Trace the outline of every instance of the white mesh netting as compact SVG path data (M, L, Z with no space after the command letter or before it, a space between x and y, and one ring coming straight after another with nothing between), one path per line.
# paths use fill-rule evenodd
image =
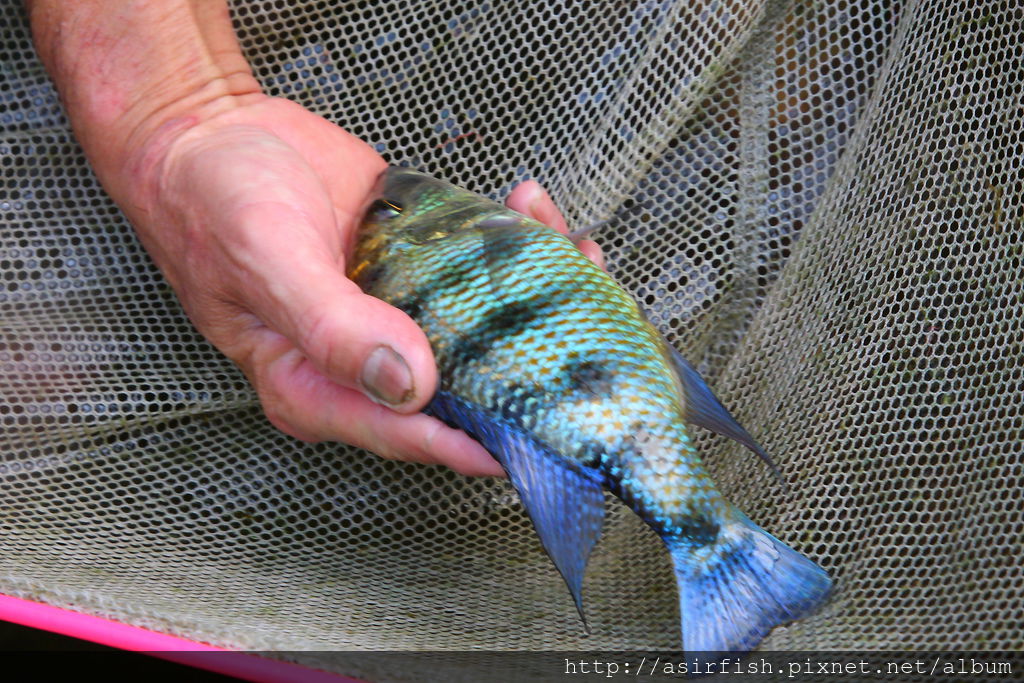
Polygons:
M738 0L577 2L255 2L232 7L243 48L268 92L295 100L371 142L384 156L497 198L528 176L544 182L573 224L618 216L598 233L613 274L627 287L779 463L791 487L787 494L741 446L701 433L698 443L721 488L759 523L822 564L836 578L836 594L818 614L775 632L762 644L767 649L1024 648L1024 452L1024 292L1022 204L1024 11L1006 2L839 0L820 2ZM0 217L0 591L226 646L259 649L642 649L679 647L678 612L670 563L659 541L621 505L614 504L584 585L592 634L585 638L570 598L507 483L468 479L438 468L401 465L335 444L303 445L270 427L240 372L196 334L119 211L101 190L71 134L51 85L35 57L18 0L6 0L0 13Z

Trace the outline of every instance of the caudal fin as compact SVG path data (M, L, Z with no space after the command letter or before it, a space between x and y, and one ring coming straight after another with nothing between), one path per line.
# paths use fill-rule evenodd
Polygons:
M682 623L683 647L685 651L745 652L751 650L776 626L805 616L824 601L831 589L831 579L819 566L761 529L737 510L737 521L722 527L716 541L701 547L679 544L670 548L678 585Z

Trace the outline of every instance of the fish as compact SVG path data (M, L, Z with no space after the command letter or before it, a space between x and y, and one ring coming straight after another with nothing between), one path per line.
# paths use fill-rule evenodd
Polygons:
M582 584L589 557L602 532L605 488L618 497L661 537L673 561L681 618L683 651L745 652L754 648L774 627L806 616L828 599L831 577L811 560L764 531L719 492L694 447L692 426L707 428L738 441L768 462L770 457L717 399L701 376L654 327L632 296L578 250L571 238L484 197L412 169L391 166L378 178L357 232L347 275L366 292L404 311L421 327L430 342L440 375L436 392L424 411L473 436L502 466L519 496L549 557L564 579L586 629Z

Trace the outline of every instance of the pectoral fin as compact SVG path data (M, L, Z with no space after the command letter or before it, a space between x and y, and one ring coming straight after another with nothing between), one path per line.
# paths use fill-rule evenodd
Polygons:
M641 203L635 204L627 208L625 207L618 210L611 216L570 232L567 236L572 242L577 244L582 240L588 238L591 233L609 224L613 221L634 213L646 207Z
M585 627L587 628L582 602L582 582L590 554L601 533L604 514L604 498L598 474L566 459L529 434L493 415L481 407L442 391L438 393L425 411L465 431L480 442L502 465L519 495L546 551L562 575L571 593Z
M616 217L612 215L612 217L595 222L571 232L566 236L575 244L577 244L584 239L588 238L594 231L607 225Z
M731 438L750 449L764 461L780 481L785 483L781 473L776 465L767 453L735 419L714 395L702 377L682 355L665 339L665 346L669 351L672 362L683 388L685 399L685 410L684 419L721 435Z

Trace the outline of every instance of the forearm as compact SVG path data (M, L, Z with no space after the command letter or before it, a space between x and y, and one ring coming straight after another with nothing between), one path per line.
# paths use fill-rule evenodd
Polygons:
M37 50L59 92L77 137L106 188L119 200L126 198L125 184L146 171L145 165L159 156L160 141L259 93L259 88L237 44L225 0L26 0Z

